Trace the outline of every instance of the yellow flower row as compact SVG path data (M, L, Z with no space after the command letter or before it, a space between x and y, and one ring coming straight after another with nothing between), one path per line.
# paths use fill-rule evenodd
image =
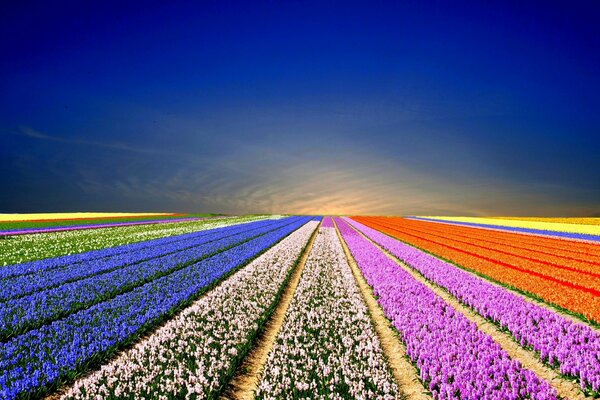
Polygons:
M0 214L0 222L19 221L46 220L78 219L84 219L118 217L154 216L163 215L169 215L172 213L118 213L86 212L74 212L70 213L41 213L19 214Z
M428 218L442 221L474 223L489 225L499 225L509 227L565 232L583 234L600 235L600 225L566 223L560 222L551 222L532 220L515 219L472 217L457 217L435 216L423 216L423 218Z
M544 217L489 217L495 219L513 220L532 221L543 222L564 223L571 224L594 225L600 225L600 218L595 218L591 217L587 218L565 217L550 218Z

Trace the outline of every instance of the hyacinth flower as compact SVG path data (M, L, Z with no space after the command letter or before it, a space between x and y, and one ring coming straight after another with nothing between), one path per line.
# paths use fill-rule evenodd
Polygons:
M519 362L511 359L492 338L477 329L476 325L438 296L429 288L415 279L395 262L391 260L378 248L363 237L342 219L336 219L339 228L367 282L371 285L385 314L400 334L409 358L418 367L420 379L433 394L434 398L455 399L557 399L556 391L546 382L540 379L531 371L524 369Z
M380 343L338 237L331 221L326 218L315 241L274 346L269 355L257 393L257 399L353 398L364 399L393 399L398 396L399 390L386 363Z
M67 376L85 367L85 363L109 353L147 328L165 319L171 312L209 288L218 280L255 257L310 220L308 217L292 217L280 220L282 227L155 280L103 302L42 327L28 332L0 345L0 395L9 399L24 395Z
M261 224L257 227L249 224L242 228L220 230L211 235L206 235L194 246L188 246L179 251L170 251L164 247L168 255L152 259L147 261L118 268L106 273L96 274L89 277L60 285L0 304L0 339L4 339L37 327L120 294L184 267L223 250L282 227L282 221L274 224Z
M509 331L521 346L533 349L542 361L552 366L557 366L562 374L576 378L583 391L600 392L600 333L584 323L578 323L547 308L533 303L505 288L498 286L442 260L351 219L346 219L347 222L431 281L446 289L460 301L476 311L485 318Z
M153 398L161 396L206 398L215 395L228 379L231 370L251 345L251 341L274 303L302 250L318 225L318 221L310 221L187 308L182 313L142 341L91 375L76 382L71 389L63 395L62 399L94 399L99 396L105 399L114 399L126 397L141 398ZM177 371L176 375L166 371Z

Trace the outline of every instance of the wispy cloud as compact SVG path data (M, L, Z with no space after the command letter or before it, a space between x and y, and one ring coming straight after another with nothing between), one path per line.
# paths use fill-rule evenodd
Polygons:
M55 182L63 188L71 184L70 196L59 193L58 197L71 201L70 208L78 207L82 199L88 199L89 204L107 204L115 210L202 211L237 213L268 212L273 213L414 215L424 214L453 215L585 215L597 212L597 202L585 200L594 198L593 187L574 193L572 188L545 185L540 182L518 182L493 175L469 158L472 152L466 144L454 148L449 153L445 141L437 147L418 145L411 148L410 137L405 134L389 147L393 151L382 151L382 141L359 141L336 132L316 133L307 128L308 135L290 135L283 123L268 130L288 132L284 140L275 134L252 137L209 134L211 128L189 125L189 137L173 142L146 141L148 148L141 148L124 143L56 136L28 127L21 127L16 134L39 141L42 157L44 181ZM23 171L33 169L30 176L38 176L40 170L31 166L40 164L35 152L17 168ZM109 157L94 157L95 148L110 150ZM75 155L66 144L83 146ZM419 154L424 150L429 154L426 163ZM181 132L180 126L172 126L169 131ZM460 159L460 163L449 162L448 157ZM234 129L244 129L243 124Z
M31 127L25 126L20 126L17 132L18 135L36 139L72 144L114 150L147 154L164 154L164 152L162 151L134 146L125 143L117 142L105 142L82 139L62 137L48 134L39 131Z
M549 215L567 212L550 195L499 181L444 182L438 178L413 169L395 160L377 160L370 154L356 154L355 158L349 161L317 152L298 155L248 145L243 152L224 152L217 158L208 162L201 160L184 168L170 169L165 173L149 171L120 178L110 183L94 174L86 176L82 189L94 195L108 195L142 204L147 199L157 199L177 211L207 210L231 213L269 212L273 213L415 215L421 214L468 215L512 214L516 208L521 213L534 215L542 212Z

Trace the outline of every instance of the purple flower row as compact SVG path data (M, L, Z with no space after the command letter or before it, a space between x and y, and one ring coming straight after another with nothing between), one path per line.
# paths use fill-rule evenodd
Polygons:
M541 306L532 303L520 296L446 262L348 218L347 221L371 239L386 249L430 280L446 289L461 302L472 308L485 318L508 330L522 346L532 348L543 361L553 366L558 365L561 373L578 379L583 390L600 391L600 334L584 323L577 323Z
M323 218L322 225L323 228L330 228L334 227L332 217L328 216L327 216Z
M231 235L229 230L221 230L215 235L208 235L204 237L212 240L174 253L137 264L129 265L109 272L91 276L84 279L66 283L48 290L38 292L0 304L0 341L35 328L110 298L184 267L232 246L237 245L253 238L282 227L281 222L274 225L269 225L251 229L252 224L246 225L244 231Z
M519 362L511 359L491 337L478 330L476 325L434 293L431 289L416 280L395 262L391 260L378 248L363 237L342 219L336 218L340 230L367 281L372 287L385 314L401 334L401 339L406 346L408 358L417 366L422 382L432 393L435 399L552 399L557 399L556 391L546 382L540 379L531 371L524 369Z
M49 269L44 269L38 272L0 280L0 302L34 293L38 291L58 286L62 284L113 271L126 266L154 261L159 263L162 258L183 250L251 230L257 230L274 225L274 220L269 220L203 231L193 234L188 234L169 238L170 240L153 241L152 245L131 247L129 252L119 253L99 259L75 263L71 265ZM143 264L138 268L145 268Z
M112 351L144 329L164 319L176 308L180 307L203 291L210 285L234 269L246 263L310 220L310 217L293 217L282 220L280 228L193 264L115 297L36 330L32 330L0 345L0 398L11 399L27 395L62 378L75 376L75 372L84 368L87 362L100 359L107 352Z

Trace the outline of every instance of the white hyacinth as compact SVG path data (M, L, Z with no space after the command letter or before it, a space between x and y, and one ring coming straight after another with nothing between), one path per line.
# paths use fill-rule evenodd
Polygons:
M321 228L310 255L274 346L269 355L257 393L258 399L307 398L334 399L339 398L372 399L392 399L398 397L399 390L386 363L380 343L336 232L334 228Z
M225 383L245 348L250 345L250 339L255 333L299 256L319 222L311 221L306 224L208 293L151 335L93 374L76 382L68 392L63 395L62 399L127 398L182 398L203 399L214 393Z

